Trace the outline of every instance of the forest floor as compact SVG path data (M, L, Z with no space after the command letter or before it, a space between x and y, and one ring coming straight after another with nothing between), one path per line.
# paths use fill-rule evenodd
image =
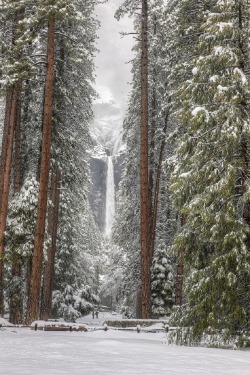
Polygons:
M0 374L7 375L101 375L158 375L162 374L173 375L248 375L250 366L250 351L238 351L189 347L170 346L165 344L165 333L141 333L126 331L101 330L85 332L56 332L32 331L27 328L1 328L0 333ZM92 317L81 318L81 321L93 325ZM102 314L99 319L95 319L95 324L100 324L103 319Z

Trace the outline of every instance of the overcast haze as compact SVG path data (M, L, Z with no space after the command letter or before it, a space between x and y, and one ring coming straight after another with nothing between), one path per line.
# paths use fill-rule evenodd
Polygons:
M110 100L111 96L119 107L124 108L130 88L128 83L131 82L131 64L126 63L133 59L133 54L131 50L134 43L133 37L129 35L122 38L120 32L133 32L133 24L132 20L126 17L118 21L113 17L117 9L123 2L123 0L110 0L106 3L100 4L96 7L96 14L101 24L98 34L97 47L100 51L96 57L96 89L102 97Z
M92 125L92 135L99 145L98 150L100 145L105 148L111 151L117 153L122 146L122 125L131 86L130 84L132 79L131 70L131 62L129 63L133 58L132 48L134 44L134 40L132 35L121 37L120 32L133 32L133 20L127 17L123 17L119 22L114 17L116 11L123 2L123 0L110 0L106 3L100 4L96 7L96 15L101 24L100 28L98 32L97 47L99 51L95 59L96 71L96 90L101 97L94 102L94 111L95 119Z

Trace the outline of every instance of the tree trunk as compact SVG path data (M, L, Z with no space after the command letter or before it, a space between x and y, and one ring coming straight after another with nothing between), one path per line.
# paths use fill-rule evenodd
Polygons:
M15 133L14 164L14 192L15 194L20 192L22 184L22 178L21 157L21 91L20 93L17 102L17 109L16 120Z
M0 166L0 210L1 208L2 202L2 198L4 182L4 171L6 162L7 150L9 136L9 132L10 120L9 122L11 105L12 100L13 90L9 89L6 95L5 114L4 126L3 130L2 145L1 151Z
M20 284L19 284L17 288L15 284L17 280L18 284L21 277L21 269L22 271L21 265L17 260L12 266L12 281L14 281L14 289L15 290L11 291L9 309L10 309L9 320L12 324L23 324L23 297L22 288Z
M148 21L147 0L142 0L142 8L141 49L141 167L140 165L141 173L140 189L141 203L141 281L141 286L142 318L145 319L150 318L151 314L151 297L150 274L150 265L149 242L149 195L148 172L148 39L147 35L148 29Z
M152 88L151 111L149 130L150 128L149 134L150 138L149 151L149 245L150 267L151 267L153 259L154 245L155 236L154 235L154 198L155 194L154 192L156 180L155 171L156 149L155 140L156 118L157 103L156 96L156 78L157 72L154 66L152 76ZM154 15L154 28L153 35L155 36L157 31L156 22L156 18ZM156 55L154 52L154 59L156 59Z
M140 287L138 287L136 295L136 317L137 319L141 319L142 318L142 314L141 307L142 309L141 295L141 291Z
M177 270L176 285L175 290L176 288L175 297L175 305L177 306L181 306L183 301L183 281L184 269L184 265L183 258L184 248L180 248L179 251L177 262ZM186 214L182 214L181 217L181 225L182 227L185 226L187 220L187 216Z
M158 211L158 203L160 186L162 169L162 165L163 159L166 143L166 138L165 138L167 130L168 118L168 114L167 112L165 119L165 123L163 131L164 138L161 143L159 157L157 168L156 179L155 177L154 198L153 202L152 219L152 230L150 242L150 258L153 260L155 245L156 230Z
M155 183L154 198L153 208L152 215L152 229L150 245L150 258L153 259L154 254L155 242L156 232L156 228L158 212L158 205L159 193L161 177L162 165L164 150L165 146L165 142L163 141L161 145L160 153L159 158L157 169L156 179Z
M14 85L7 90L6 99L5 118L2 145L0 169L0 316L4 314L3 287L3 268L4 246L4 234L6 227L10 184L13 146L15 129L17 118L17 110L21 95L22 84L19 80ZM20 8L14 13L12 45L11 48L15 45L18 38L16 28L19 21L23 18L25 9L21 4Z
M4 183L4 174L6 162L7 153L7 149L9 136L9 128L10 122L9 120L10 112L12 97L12 90L8 90L6 97L5 112L5 118L3 131L2 144L1 152L0 167L0 215L2 210L1 208L2 206L3 191ZM1 244L0 246L0 317L4 315L4 308L3 287L4 289L3 282L3 249L1 249ZM0 240L0 245L1 243L1 238Z
M50 198L53 204L49 211L48 225L48 229L51 240L51 244L48 250L47 255L47 260L45 266L43 284L42 302L41 307L41 320L47 320L51 317L52 301L53 284L54 274L55 258L56 250L56 244L58 223L59 213L60 191L60 183L61 175L59 171L52 174L51 183L51 191Z
M12 281L14 281L14 290L11 291L10 296L10 301L9 308L10 310L9 321L14 324L23 324L23 302L21 286L16 286L16 280L18 283L21 278L21 264L20 257L14 254L14 257L12 267ZM21 172L21 95L20 95L17 102L17 110L15 130L15 148L14 159L14 194L19 193L21 188L22 183Z
M20 96L21 90L21 83L16 83L12 89L12 93L7 95L9 95L10 105L7 106L7 112L9 109L9 113L6 113L6 117L4 133L3 146L3 159L1 159L1 174L0 178L2 182L1 193L0 222L0 315L4 315L3 292L3 271L4 243L4 234L6 227L9 194L10 188L11 169L12 161L13 147L17 110L17 104ZM8 129L7 139L6 137L7 129Z
M250 180L249 159L249 149L248 142L242 134L241 144L240 145L242 161L243 166L242 171L241 182L242 190L242 194L244 194L248 188L246 183ZM243 210L243 220L246 225L250 228L250 200L244 203ZM240 62L240 68L244 73L245 67L245 62L244 60L245 54L243 37L240 33L239 42L239 48L242 54L242 59ZM243 23L242 6L240 1L239 4L239 29L242 30L243 28ZM245 234L245 238L244 242L247 249L250 253L250 235L248 230ZM248 113L248 105L247 100L243 99L241 103L242 109L243 107L244 112Z
M49 177L50 159L51 139L52 117L53 91L54 65L54 29L55 21L54 16L50 16L48 24L48 39L47 64L47 69L45 87L44 113L43 128L42 150L39 194L38 201L38 207L33 257L32 262L31 278L29 291L28 304L27 323L29 324L33 321L39 319L39 305L41 281L44 237L45 233L45 227L47 206L48 186Z

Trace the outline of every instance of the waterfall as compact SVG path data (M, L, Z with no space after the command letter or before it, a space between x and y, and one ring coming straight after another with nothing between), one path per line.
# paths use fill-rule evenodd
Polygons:
M115 198L114 177L114 173L112 157L108 155L108 163L107 176L106 197L106 225L105 232L106 236L110 237L113 222L115 213Z

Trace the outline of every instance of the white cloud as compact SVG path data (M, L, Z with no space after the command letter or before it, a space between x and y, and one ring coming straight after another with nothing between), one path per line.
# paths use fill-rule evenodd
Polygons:
M121 38L120 32L133 32L133 24L132 20L126 17L119 21L114 18L114 14L123 0L110 0L106 3L100 4L96 7L96 14L101 23L101 27L98 33L97 47L100 51L97 55L95 60L97 69L96 72L96 87L98 92L98 87L103 86L109 89L115 100L119 102L121 107L124 106L125 100L130 90L129 84L131 81L131 65L127 63L133 58L133 53L131 50L134 43L132 36L128 36Z
M100 85L96 85L96 87L95 88L99 96L94 102L94 105L99 104L108 104L114 107L119 108L120 108L120 106L118 102L115 99L109 87L104 86Z

